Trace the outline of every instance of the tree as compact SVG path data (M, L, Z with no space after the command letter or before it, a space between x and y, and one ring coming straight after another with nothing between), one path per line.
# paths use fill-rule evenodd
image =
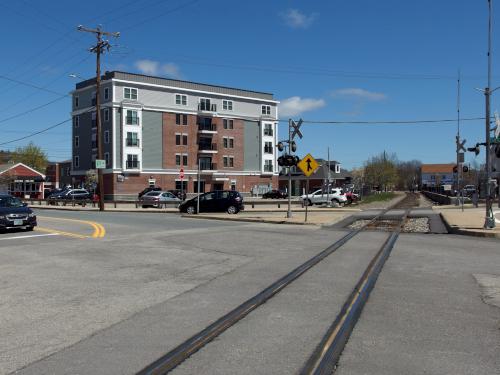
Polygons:
M11 160L16 163L20 162L44 174L48 161L47 156L45 152L38 146L31 142L29 144L23 147L16 148L12 155Z
M395 186L398 177L396 168L397 158L395 154L389 155L385 152L371 158L365 162L364 171L365 180L367 184L372 186L372 188L376 187L380 190L386 191L391 189Z
M410 160L412 161L400 162L397 165L398 180L396 185L399 190L412 190L416 185L420 186L421 168L421 162L417 160Z

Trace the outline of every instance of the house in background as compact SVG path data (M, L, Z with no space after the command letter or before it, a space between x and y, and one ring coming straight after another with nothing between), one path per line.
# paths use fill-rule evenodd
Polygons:
M422 190L440 190L443 185L453 185L455 181L455 175L454 170L455 164L451 163L447 164L422 164L421 169L421 178Z
M46 175L45 188L51 190L58 188L63 188L67 186L72 186L72 180L71 173L72 161L70 160L59 162L51 162L47 165L45 175Z
M330 172L328 166L328 161L323 159L316 159L319 165L320 165L314 174L309 177L309 191L311 192L320 189L326 189L330 180L331 187L340 187L351 182L351 176L347 170L341 168L341 163L337 161L330 161ZM296 167L292 167L292 195L296 196L304 193L306 189L307 179L300 169ZM283 168L279 178L279 190L288 190L288 175L286 172L286 168Z
M6 164L0 165L0 192L6 193L23 198L43 198L44 193L45 175L21 163L15 164Z

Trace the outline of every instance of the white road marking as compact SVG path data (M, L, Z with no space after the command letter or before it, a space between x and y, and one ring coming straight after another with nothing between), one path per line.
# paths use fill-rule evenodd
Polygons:
M60 234L54 233L49 233L47 234L30 235L20 236L10 237L4 238L0 238L0 241L3 240L22 239L25 238L42 237L51 236L56 236Z
M500 215L500 210L495 210L497 211L493 211L493 215L495 219L496 223L499 223L500 225L500 219L497 218L496 215Z

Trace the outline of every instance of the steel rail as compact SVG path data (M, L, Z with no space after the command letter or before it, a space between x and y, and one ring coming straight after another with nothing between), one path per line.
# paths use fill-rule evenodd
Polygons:
M307 271L334 252L359 233L365 229L367 225L377 220L400 203L399 202L383 210L366 224L360 228L350 232L337 241L290 272L260 292L229 312L164 355L138 372L137 375L157 375L166 374L230 327L278 293Z
M306 362L300 372L301 375L329 375L334 372L341 354L354 328L384 265L391 253L411 209L407 208L401 219L399 226L390 234L381 248L373 258L344 304L341 310L312 354Z

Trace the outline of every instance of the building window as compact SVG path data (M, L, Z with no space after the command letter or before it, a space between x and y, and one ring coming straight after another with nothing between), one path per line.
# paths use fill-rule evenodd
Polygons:
M110 166L109 165L110 158L108 157L110 156L108 152L104 153L104 156L106 167Z
M186 154L177 154L175 155L176 159L176 166L187 166L188 164L188 155Z
M137 155L133 155L129 154L127 155L126 168L129 169L138 169L140 166Z
M109 88L104 88L104 100L109 100Z
M273 136L273 125L271 124L266 123L264 126L264 135L267 136Z
M70 167L66 167L66 176L70 176L71 175L70 170L71 172Z
M269 105L262 105L261 110L262 115L270 115L271 113L271 106Z
M75 168L79 168L79 156L75 155L77 156L74 156L74 166Z
M94 110L91 114L91 124L92 128L93 128L97 126L96 119L96 113Z
M271 160L265 160L264 169L265 172L273 172L273 161Z
M79 136L75 136L74 140L74 144L75 148L78 148L79 146Z
M216 111L216 106L215 104L211 104L210 99L206 98L200 98L199 109L199 110L206 111Z
M75 108L78 108L79 106L79 98L80 97L76 96L74 98L74 104Z
M187 125L188 123L188 116L185 114L176 114L176 124L179 125Z
M124 90L124 98L127 99L133 100L137 100L138 96L138 90L134 88L129 88L125 87Z
M187 104L187 97L186 95L176 94L176 103L177 105L181 105L186 106Z
M73 120L74 122L74 127L77 128L79 127L79 116L74 116Z
M223 110L225 110L232 111L233 109L233 102L228 100L223 100Z
M138 147L139 145L138 133L134 132L127 132L126 143L127 146L132 147Z
M91 95L91 105L94 106L96 105L96 91L93 91Z
M126 120L126 124L129 125L139 125L139 121L138 112L135 110L127 110Z
M234 125L233 120L229 119L223 119L223 128L225 129L229 129L229 130L233 129Z
M109 121L109 109L105 108L107 109L104 109L104 121L107 122Z
M336 164L335 167L335 173L340 173L340 164Z
M225 156L224 155L223 160L224 167L228 167L230 168L234 167L234 157L232 156Z
M176 145L182 145L186 146L188 144L187 139L188 138L187 134L178 134L178 133L174 136L176 136Z
M225 137L224 136L223 141L224 148L234 148L234 138L230 137Z
M109 130L106 130L104 133L104 143L109 144L110 140L110 134Z
M273 154L273 147L272 142L265 142L264 149L264 153L269 154Z

